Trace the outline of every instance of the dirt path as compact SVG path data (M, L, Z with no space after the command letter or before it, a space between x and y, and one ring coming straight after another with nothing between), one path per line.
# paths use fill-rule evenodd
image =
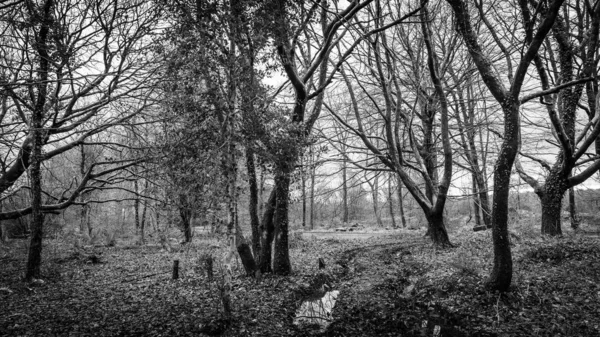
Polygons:
M457 327L464 325L457 316L448 312L443 308L432 307L415 295L416 290L422 290L417 283L427 271L413 261L412 255L430 247L430 242L424 238L412 236L395 242L377 244L350 249L343 252L337 262L345 271L339 281L340 294L333 314L334 320L329 329L330 335L343 335L356 336L366 333L381 336L418 336L422 335L451 336L466 336Z
M381 238L393 236L397 236L402 235L403 232L397 231L366 232L341 232L319 231L311 231L309 232L301 232L302 238L305 239L315 238L320 239L338 239L342 240L355 239L362 239L360 240L375 238Z

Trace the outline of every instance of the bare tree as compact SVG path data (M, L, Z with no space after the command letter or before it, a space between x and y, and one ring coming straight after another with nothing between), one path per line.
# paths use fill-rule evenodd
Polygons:
M452 8L456 22L456 28L463 40L484 82L502 109L504 116L504 139L495 165L492 216L492 234L494 245L494 266L488 282L490 288L504 291L509 288L512 278L512 258L507 227L508 219L508 201L511 170L520 146L520 123L519 112L521 101L519 97L529 66L536 56L546 36L550 32L563 1L559 0L551 1L543 14L536 12L532 17L527 0L519 1L519 11L523 20L521 24L525 37L518 46L512 47L523 51L515 69L512 65L512 55L506 47L505 42L494 33L496 29L488 24L488 32L493 38L495 45L503 54L508 69L507 73L510 85L506 87L505 82L494 68L494 63L489 56L490 52L485 50L479 41L479 34L475 30L472 23L472 13L464 0L446 0ZM481 21L486 22L486 10L482 9L477 16ZM480 7L484 5L482 1L475 4Z
M344 68L340 72L345 82L356 124L346 123L332 108L328 109L340 123L351 130L360 140L377 161L396 174L423 210L428 221L428 233L437 247L451 246L445 227L443 213L452 174L452 151L450 147L448 106L438 52L434 47L427 4L420 5L422 25L409 28L402 26L369 39L369 48L360 56L354 54L357 64L350 67L351 74ZM378 2L370 14L376 29L385 25L379 15L383 7L394 13L389 5L384 7ZM404 76L397 71L402 65L411 71ZM355 161L354 164L368 170L373 169ZM413 93L412 102L406 93L407 89ZM421 60L427 63L427 71L420 64ZM359 73L357 69L365 68L366 74ZM408 62L404 63L402 55L406 55Z
M22 175L29 168L32 200L32 206L19 210L0 213L0 218L12 218L33 213L33 229L26 275L29 280L39 277L43 223L43 212L64 208L76 202L79 195L90 188L105 186L110 179L98 182L99 178L139 163L139 159L101 162L93 164L75 186L64 191L60 197L54 196L56 204L42 205L41 163L82 145L92 135L98 134L127 120L150 106L154 70L152 56L148 42L157 25L157 13L148 3L134 1L122 7L115 1L84 3L46 0L39 4L32 1L23 1L0 9L2 36L0 40L3 55L0 59L0 94L2 102L0 121L3 155L1 159L0 190L4 198L26 186ZM112 106L116 102L129 111L120 112Z
M546 108L550 122L548 133L554 136L547 141L558 149L558 154L554 163L550 163L535 154L540 152L539 148L530 153L524 149L521 154L542 167L545 171L545 178L543 183L529 175L522 166L517 166L519 174L534 190L540 199L542 207L541 233L552 235L562 235L561 220L562 199L566 191L570 190L571 222L576 223L576 216L572 188L593 175L600 167L600 159L588 153L588 149L597 142L600 129L597 113L597 73L596 69L600 20L600 1L585 5L582 1L569 1L563 5L563 11L557 17L552 30L552 37L546 37L544 54L535 57L534 61L544 93L523 97L522 103L539 97L541 105ZM578 132L577 127L579 106L585 113L583 126ZM587 102L582 103L584 91L588 95ZM549 10L544 6L539 6L542 12ZM575 174L574 169L583 168L579 173Z

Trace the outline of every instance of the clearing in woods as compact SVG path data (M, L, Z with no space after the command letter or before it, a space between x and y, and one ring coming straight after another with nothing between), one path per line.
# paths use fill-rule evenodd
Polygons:
M224 243L208 236L197 236L192 245L175 245L170 249L155 245L139 246L120 243L115 247L76 247L67 240L48 240L44 248L43 284L26 284L21 281L25 259L26 241L16 240L3 247L0 256L0 334L9 336L72 335L106 336L127 335L163 336L168 335L279 336L424 336L587 336L600 335L600 239L570 232L558 239L540 238L538 234L515 234L513 238L515 272L511 291L505 294L486 291L484 285L491 259L491 242L489 231L474 233L466 229L452 234L456 248L442 251L435 251L423 236L423 231L400 231L359 240L321 239L296 235L290 240L294 274L288 277L263 275L259 281L242 275L241 265L237 267L231 294L234 314L233 323L227 327L220 325L220 304L218 282L222 267L219 261L225 252ZM305 300L317 300L331 290L339 290L328 328L323 332L319 326L294 325L295 313ZM206 278L202 258L208 253L215 257L215 281L211 282ZM180 260L179 280L171 280L173 260ZM325 261L325 269L318 269L319 256Z

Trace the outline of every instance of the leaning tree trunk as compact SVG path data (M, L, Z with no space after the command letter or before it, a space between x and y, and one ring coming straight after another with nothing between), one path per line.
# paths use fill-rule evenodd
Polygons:
M274 216L275 230L274 245L273 272L279 275L288 275L291 271L291 265L289 257L288 237L289 223L288 215L289 197L289 188L291 181L290 177L291 173L287 170L283 168L276 168L275 181L276 203Z
M238 222L236 220L236 231L235 229L236 237L236 248L240 257L243 266L247 276L254 276L257 269L257 266L251 250L250 246L247 242L243 234Z

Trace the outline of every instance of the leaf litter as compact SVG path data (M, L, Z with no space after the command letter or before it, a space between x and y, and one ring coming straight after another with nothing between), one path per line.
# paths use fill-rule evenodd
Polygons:
M86 335L91 336L137 335L154 336L219 334L225 336L578 336L600 335L600 239L592 237L566 236L560 239L542 238L523 239L513 244L515 267L511 291L502 294L485 290L485 280L491 268L491 240L487 234L466 232L455 235L456 248L440 251L433 249L421 232L405 231L398 235L365 240L305 239L295 235L291 243L291 258L295 273L287 277L264 275L259 282L251 278L239 276L233 279L232 300L235 315L232 324L210 331L209 326L218 327L221 309L217 286L206 278L201 259L209 251L218 258L220 251L205 244L201 241L169 252L153 246L95 247L86 251L77 251L61 240L48 240L44 248L43 283L26 285L21 279L25 262L25 249L13 248L12 253L2 257L0 275L0 335L38 336L43 335L74 336ZM297 311L305 301L317 299L332 291L337 291L335 307L328 311L330 326L293 324ZM180 280L171 280L172 262L176 259L181 261ZM318 270L318 257L325 261L326 269ZM243 275L243 270L238 261L235 275ZM94 262L88 257L93 254L98 259ZM217 265L215 277L220 273Z

